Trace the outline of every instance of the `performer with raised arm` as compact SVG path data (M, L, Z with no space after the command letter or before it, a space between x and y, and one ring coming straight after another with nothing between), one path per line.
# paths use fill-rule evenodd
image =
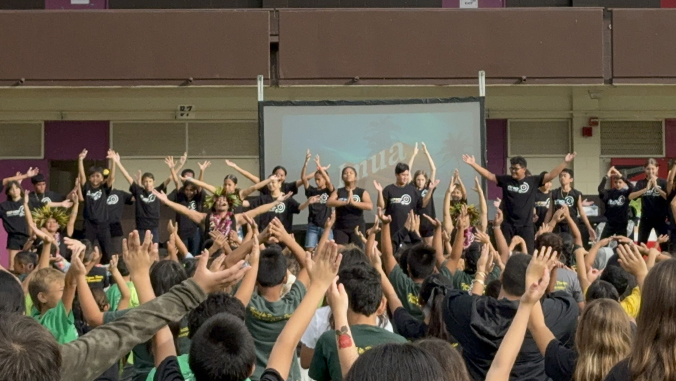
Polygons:
M341 188L334 190L327 203L327 207L332 208L336 208L336 219L333 231L335 242L344 245L350 243L354 243L360 246L362 245L360 237L355 232L355 226L363 233L365 232L365 222L363 214L365 210L373 210L373 205L369 194L365 189L356 187L357 181L357 176L356 171L351 165L343 168L341 176L345 186Z

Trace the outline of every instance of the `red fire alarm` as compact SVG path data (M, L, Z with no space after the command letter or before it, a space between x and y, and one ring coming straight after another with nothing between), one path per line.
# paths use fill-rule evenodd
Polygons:
M582 136L585 137L592 137L593 135L593 130L591 126L587 126L582 128Z
M590 117L588 121L589 126L594 127L598 126L599 124L599 119L596 117Z

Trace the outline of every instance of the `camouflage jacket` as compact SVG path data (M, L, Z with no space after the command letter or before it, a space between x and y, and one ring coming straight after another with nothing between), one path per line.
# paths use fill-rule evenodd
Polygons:
M99 376L125 355L130 352L135 345L148 341L162 327L171 322L180 320L185 314L199 305L207 296L204 292L191 278L175 286L167 293L130 311L126 314L111 323L100 326L76 340L61 347L62 362L61 371L61 380L65 381L78 380L92 380Z

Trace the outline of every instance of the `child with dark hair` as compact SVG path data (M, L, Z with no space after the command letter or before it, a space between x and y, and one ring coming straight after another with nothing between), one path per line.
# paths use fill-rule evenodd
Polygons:
M560 208L564 205L568 208L573 222L576 226L584 225L588 231L589 237L592 241L596 241L596 234L587 217L582 204L582 193L571 186L574 180L574 171L568 168L564 168L559 175L560 187L552 191L552 197L551 214ZM561 221L557 227L556 232L571 233L571 225L566 221Z
M13 274L17 276L20 281L24 281L29 274L35 269L37 268L38 261L38 257L37 253L32 252L28 251L21 251L15 255L14 266L12 270Z
M6 201L0 203L0 218L3 223L3 227L8 236L6 248L9 254L9 268L13 268L14 258L17 253L23 249L30 236L30 229L26 222L25 215L25 208L23 202L23 190L19 182L12 181L7 184L7 188L5 189Z
M339 273L339 281L348 296L349 304L348 322L356 346L363 352L378 345L388 343L405 343L406 339L377 326L377 315L385 311L386 303L383 296L379 272L370 266L356 266L343 269ZM331 380L336 381L342 380L342 375L338 350L336 332L328 331L321 336L317 343L308 375L314 380L321 381ZM340 331L343 327L336 322L336 331Z
M197 380L204 381L230 380L241 381L253 376L255 365L258 361L254 337L240 319L229 314L221 313L204 322L193 337L190 355L189 365ZM327 289L336 276L341 257L334 243L328 243L317 251L314 260L308 256L310 272L306 276L312 280L306 296L292 315L277 338L264 370L259 379L265 381L298 380L293 377L289 378L289 371L292 366L296 347L302 333L306 328L317 306L323 298ZM155 380L162 381L181 381L185 379L181 374L170 334L165 327L154 338L159 364Z
M114 157L115 166L119 168L121 172L130 185L129 190L135 199L136 217L136 228L142 235L146 231L150 231L153 237L154 243L159 243L159 230L160 208L161 202L152 191L165 192L168 181L166 181L155 188L155 179L153 174L148 172L144 173L136 182L129 174L122 164L118 153L114 153Z
M78 156L78 171L79 183L81 187L80 191L85 204L83 210L84 226L85 238L89 240L93 244L98 243L102 253L101 264L108 264L113 251L111 238L109 209L107 203L114 181L114 169L108 176L104 178L104 169L99 167L94 167L90 168L88 178L85 172L84 160L87 156L88 152L85 148ZM113 159L115 155L115 151L109 150L107 155L108 159Z
M383 209L386 215L390 216L392 219L390 230L395 234L404 227L410 211L415 211L425 208L428 204L431 198L431 194L424 199L413 184L411 184L409 166L405 163L398 163L395 167L395 175L396 179L395 183L389 185L384 188L374 180L374 185L378 193L378 207Z
M281 292L287 280L287 262L280 246L274 244L261 251L256 281L258 292L252 295L247 305L246 325L254 339L256 350L256 369L251 377L251 381L258 381L263 373L276 339L284 328L291 315L299 305L306 294L309 281L306 265L306 254L304 250L283 227L279 220L275 219L271 223L271 227L275 226L276 237L280 243L289 248L296 258L301 269L289 292L281 297ZM294 351L290 380L296 380L300 379L300 369L297 364L297 357Z
M586 302L588 303L593 300L600 299L611 299L619 302L620 298L619 294L616 288L610 283L606 281L602 280L595 280L590 286L587 290L586 295Z

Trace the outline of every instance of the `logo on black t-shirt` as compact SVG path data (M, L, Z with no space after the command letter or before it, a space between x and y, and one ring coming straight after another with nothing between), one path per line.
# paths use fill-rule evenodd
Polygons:
M543 201L536 201L535 204L536 207L549 208L550 208L551 202L551 198L549 198Z
M529 189L529 187L528 183L524 183L519 186L508 185L507 188L508 191L523 194L528 193Z
M269 212L273 212L277 214L281 214L284 213L286 206L284 203L280 203L280 204L271 208Z
M191 200L188 205L188 209L191 210L197 210L197 206L195 200Z
M560 199L556 200L555 204L559 206L561 206L565 203L568 207L573 207L575 202L575 201L574 197L570 196L566 196L564 199Z
M392 198L390 199L390 203L395 204L408 205L411 203L412 199L410 195L406 194L405 194L398 198Z
M88 190L86 195L91 198L95 201L99 200L101 197L103 193L101 190L99 190L95 192L91 192L91 190Z
M352 199L354 203L355 202L361 202L361 199L359 195L353 195ZM342 201L347 201L347 198L340 198L337 200Z
M47 204L53 201L48 197L44 197L41 201L43 204Z
M151 203L155 201L156 200L156 196L154 194L150 194L147 198L142 195L140 197L143 202L147 203Z
M428 193L428 189L424 189L421 193L421 196L424 198Z
M9 211L6 212L7 217L25 217L25 213L24 206L20 206L17 210Z
M611 206L622 206L624 205L626 200L624 196L622 195L620 195L617 200L609 200L608 203Z
M319 203L324 204L326 204L327 200L328 200L329 196L327 193L323 193L320 197L319 199Z
M654 197L661 196L659 192L659 191L661 188L659 185L657 186L652 188L644 193L644 196L650 196Z
M119 198L117 195L113 194L114 195L110 195L107 199L107 204L110 205L115 205L119 202Z

